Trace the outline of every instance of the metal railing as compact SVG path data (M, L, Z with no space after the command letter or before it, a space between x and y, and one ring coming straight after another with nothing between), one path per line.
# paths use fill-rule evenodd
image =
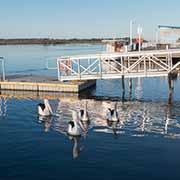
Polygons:
M5 75L5 62L3 57L0 57L1 66L2 72L2 78L1 78L4 82L6 80Z
M78 56L61 57L57 59L58 78L60 81L75 80L81 80L102 79L115 79L124 77L128 78L139 77L149 77L168 76L168 74L173 68L174 70L172 59L174 56L178 56L180 59L180 48L175 50L156 50L150 51L132 52L122 53L100 54L94 54L90 55Z

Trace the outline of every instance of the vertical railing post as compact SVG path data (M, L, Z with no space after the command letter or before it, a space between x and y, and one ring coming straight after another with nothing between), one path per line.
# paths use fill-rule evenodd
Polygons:
M80 59L78 59L78 75L81 80L81 74L80 63Z
M2 80L5 81L5 65L4 58L2 57L0 57L2 69Z
M61 59L57 59L57 66L58 76L58 80L61 81L61 77L60 68L61 64L59 63L61 63Z
M146 62L146 56L144 59L144 74L147 75L147 71Z
M102 69L101 56L99 59L99 73L102 80Z

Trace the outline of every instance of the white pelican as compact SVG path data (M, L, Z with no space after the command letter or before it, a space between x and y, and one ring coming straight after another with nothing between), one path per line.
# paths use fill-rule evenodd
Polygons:
M119 116L117 111L116 104L114 108L115 109L109 108L108 107L107 115L107 119L108 121L117 122L119 121Z
M87 102L85 102L84 107L84 109L81 109L79 112L79 118L80 120L85 122L89 121L89 116L87 110Z
M72 119L73 120L69 121L68 126L68 132L67 130L68 135L73 136L80 136L81 135L79 126L78 125L78 115L76 111L72 111Z
M38 104L38 114L41 116L49 116L53 115L53 113L50 105L48 100L46 99L44 99L44 103L42 103Z

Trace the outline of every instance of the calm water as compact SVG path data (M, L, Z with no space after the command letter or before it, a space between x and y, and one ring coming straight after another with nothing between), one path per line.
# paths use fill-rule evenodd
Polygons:
M125 100L122 102L121 85L121 80L102 81L98 81L95 89L88 93L88 98L84 95L79 99L68 96L62 99L58 99L50 100L53 110L58 116L45 119L39 119L37 115L37 104L43 100L30 98L22 99L0 97L0 180L43 179L70 179L74 178L79 179L136 179L180 179L180 92L180 77L175 82L174 100L172 105L168 105L168 86L166 78L145 78L143 79L134 79L132 96L128 89L128 80L126 80L126 89ZM99 45L68 45L66 46L0 46L0 56L6 57L6 69L8 73L15 74L42 74L55 75L57 72L45 70L45 60L62 55L100 52L105 48ZM87 134L83 133L80 138L71 138L66 135L66 131L68 123L71 118L71 114L70 110L78 110L83 107L85 101L88 103L88 109L91 121L90 124L83 124L88 130ZM120 117L120 122L116 123L107 123L105 116L107 108L116 104Z

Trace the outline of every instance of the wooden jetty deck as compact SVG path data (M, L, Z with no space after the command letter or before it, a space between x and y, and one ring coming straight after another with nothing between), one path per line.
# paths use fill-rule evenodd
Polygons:
M78 93L82 91L95 85L96 83L96 81L80 81L62 82L58 81L56 77L37 76L31 75L14 75L9 76L6 76L6 80L4 81L0 81L0 90L4 90L23 91L27 91L46 92L63 92Z

